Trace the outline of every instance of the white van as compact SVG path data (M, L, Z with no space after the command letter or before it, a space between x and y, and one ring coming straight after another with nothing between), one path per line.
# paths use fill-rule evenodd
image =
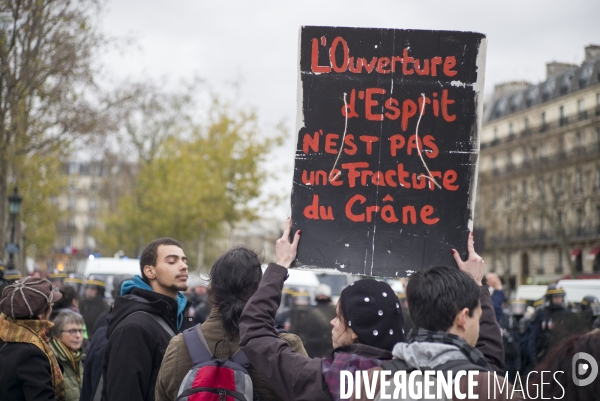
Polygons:
M585 296L592 295L600 299L600 279L580 279L576 280L570 279L566 279L562 280L559 280L557 284L563 287L566 294L566 302L580 303Z
M515 298L530 301L535 301L541 299L545 294L547 289L547 285L519 285L517 289Z
M102 278L106 283L105 297L112 298L111 292L113 288L112 282L115 275L123 274L140 275L140 269L139 260L135 259L103 258L84 259L78 263L77 272L83 276L82 296L85 286L85 282L90 275Z
M349 285L354 281L354 277L348 273L343 273L338 271L332 270L329 270L321 272L320 271L316 272L317 277L321 284L326 284L330 286L332 290L332 294L331 298L333 303L337 304L342 291L345 287Z

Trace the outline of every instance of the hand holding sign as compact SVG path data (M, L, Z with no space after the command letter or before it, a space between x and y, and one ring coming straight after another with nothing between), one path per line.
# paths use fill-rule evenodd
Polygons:
M471 232L469 235L467 244L468 252L468 257L467 261L463 262L458 252L454 248L452 251L454 258L460 270L470 274L478 285L481 286L482 284L482 279L484 275L484 262L482 258L475 252L474 247L473 233Z
M301 232L301 230L296 231L294 237L293 242L290 243L289 239L291 227L291 219L287 218L286 224L283 235L281 238L276 241L276 262L277 264L286 268L289 268L293 261L295 260L299 241Z

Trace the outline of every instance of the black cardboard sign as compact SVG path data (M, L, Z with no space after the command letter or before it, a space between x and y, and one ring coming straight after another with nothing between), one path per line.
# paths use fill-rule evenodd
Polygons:
M300 31L298 135L291 205L294 229L303 229L298 252L298 264L336 269L343 272L396 278L435 265L455 265L450 249L454 248L466 257L466 240L472 225L479 147L486 40L483 34L463 32L325 27L302 27Z

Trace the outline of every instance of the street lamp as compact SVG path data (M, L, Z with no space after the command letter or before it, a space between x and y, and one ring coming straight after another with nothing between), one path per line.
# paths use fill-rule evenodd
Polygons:
M7 251L9 254L9 260L7 266L8 269L15 269L14 260L14 254L18 252L19 248L18 244L15 244L15 238L16 218L20 211L21 203L23 199L18 193L18 189L16 185L14 188L14 193L8 197L9 203L9 212L11 219L11 233L10 242L7 247Z

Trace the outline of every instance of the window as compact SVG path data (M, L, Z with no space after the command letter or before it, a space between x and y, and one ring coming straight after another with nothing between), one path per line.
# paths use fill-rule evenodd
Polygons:
M562 249L559 248L558 251L558 260L556 272L558 274L562 273L563 269L563 253Z
M545 217L542 215L540 215L539 219L539 223L540 233L543 237L545 233Z
M96 219L94 217L90 217L88 220L88 228L94 228L96 224Z
M491 166L493 171L497 170L496 169L496 157L494 154L491 159Z
M73 217L69 217L67 222L67 226L70 228L76 227L75 226L75 222Z
M566 124L565 113L564 107L562 104L559 108L559 122L561 126L565 124Z
M575 191L579 193L580 192L582 192L582 174L581 170L577 170L575 174Z
M73 209L75 209L76 203L76 201L74 197L70 197L68 200L68 208L72 210Z
M505 204L506 206L510 206L511 200L511 187L509 184L506 188L506 200Z
M69 162L69 172L68 170L69 175L74 175L79 174L80 164L75 162L71 162L70 164Z
M595 172L594 183L594 187L596 190L600 190L600 166L596 166Z
M538 274L544 274L545 270L545 250L540 250L539 257L539 265Z
M498 131L497 127L494 127L494 135L493 139L496 140L498 139Z
M506 154L506 162L507 166L512 166L512 154L509 150Z
M578 102L578 111L579 113L583 113L585 109L584 108L584 99L579 99Z
M580 132L577 132L575 136L575 145L577 149L581 149L582 147L582 136Z
M538 184L538 191L540 201L545 199L545 185L543 181L539 179Z
M527 198L528 192L527 186L527 182L528 181L524 180L522 182L522 190L523 198Z
M66 247L72 247L72 236L66 236L66 238L65 243Z
M590 78L591 78L594 65L592 64L588 64L588 65L584 67L581 73L579 80L579 85L580 87L584 87L588 85L589 83Z
M577 220L576 222L578 229L578 234L582 234L584 223L584 213L583 208L578 208L576 211Z
M595 223L596 229L596 233L600 233L600 205L598 205L596 206Z
M95 210L97 206L96 201L94 198L91 198L89 201L89 209L91 210Z
M529 129L529 118L527 117L525 117L524 122L524 129L527 130Z
M541 125L544 126L546 125L546 114L547 113L543 112L541 114Z
M522 219L522 232L523 236L525 236L527 232L528 220L527 216L523 216Z
M513 128L513 124L511 121L509 124L509 135L511 135L511 137L514 133Z

